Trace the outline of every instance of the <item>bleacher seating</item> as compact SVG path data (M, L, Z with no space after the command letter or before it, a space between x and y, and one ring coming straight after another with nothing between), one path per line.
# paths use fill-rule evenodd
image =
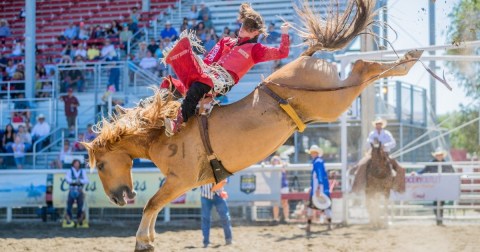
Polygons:
M61 0L42 0L37 2L36 9L36 42L43 53L37 55L37 59L44 59L53 55L58 58L66 42L57 40L58 36L62 34L66 27L73 21L77 26L81 21L86 25L102 25L109 24L113 19L121 23L127 22L131 8L136 7L139 9L140 19L139 27L148 26L151 20L155 19L158 15L176 2L173 0L151 0L150 11L145 12L141 12L141 0L71 0L67 1ZM19 12L25 5L25 0L3 0L0 9L0 16L8 21L11 30L12 36L6 40L6 44L7 50L3 51L4 54L10 54L15 40L23 40L23 35L25 32L25 20L19 18ZM86 43L100 43L103 41L93 40ZM74 41L73 44L79 43L79 41ZM19 59L23 57L15 57Z

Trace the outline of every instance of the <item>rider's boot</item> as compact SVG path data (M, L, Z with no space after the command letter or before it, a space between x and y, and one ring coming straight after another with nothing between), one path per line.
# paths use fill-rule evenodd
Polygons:
M165 134L169 137L173 136L174 135L178 132L180 131L183 122L182 109L180 108L175 119L171 118L165 118Z

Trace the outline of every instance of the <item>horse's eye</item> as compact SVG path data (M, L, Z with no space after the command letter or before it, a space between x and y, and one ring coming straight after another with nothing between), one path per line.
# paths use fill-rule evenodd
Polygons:
M103 163L99 163L98 165L97 163L97 169L100 171L102 171L104 167L104 164Z

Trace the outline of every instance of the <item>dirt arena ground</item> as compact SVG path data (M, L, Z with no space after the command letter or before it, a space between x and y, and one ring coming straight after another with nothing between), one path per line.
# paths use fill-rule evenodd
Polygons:
M405 222L395 223L387 229L373 230L365 225L353 225L345 227L337 227L332 231L327 232L325 226L315 225L312 230L313 235L309 238L296 224L264 225L251 223L247 224L234 224L233 230L234 244L229 246L224 245L222 229L216 224L211 233L211 246L206 249L202 248L202 238L199 223L193 223L190 228L173 224L159 224L156 229L157 233L155 243L156 251L256 251L361 251L456 251L480 251L480 223L448 223L443 228L428 222ZM8 252L39 251L65 251L69 252L84 251L133 251L135 240L135 234L138 223L134 222L110 224L106 223L98 224L92 223L90 229L63 229L56 223L18 223L0 224L0 251Z

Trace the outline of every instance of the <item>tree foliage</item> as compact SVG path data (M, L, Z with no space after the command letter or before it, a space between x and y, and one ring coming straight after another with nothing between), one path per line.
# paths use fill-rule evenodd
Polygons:
M479 136L479 121L473 123L466 126L465 127L450 134L451 147L458 149L464 149L471 153L480 153ZM472 107L469 108L462 105L460 107L460 111L458 111L438 117L441 124L445 120L445 123L441 125L449 130L459 126L474 119L479 117L479 112L478 108Z
M452 44L460 45L462 42L478 40L480 39L480 0L460 0L459 4L452 11L449 16L451 19L451 24L448 31L448 37L451 41ZM478 74L480 71L480 62L452 61L447 63L447 65L455 76L459 84L464 90L467 96L477 99L480 98L480 75ZM480 48L468 48L466 49L457 49L449 50L447 54L456 55L480 55Z

